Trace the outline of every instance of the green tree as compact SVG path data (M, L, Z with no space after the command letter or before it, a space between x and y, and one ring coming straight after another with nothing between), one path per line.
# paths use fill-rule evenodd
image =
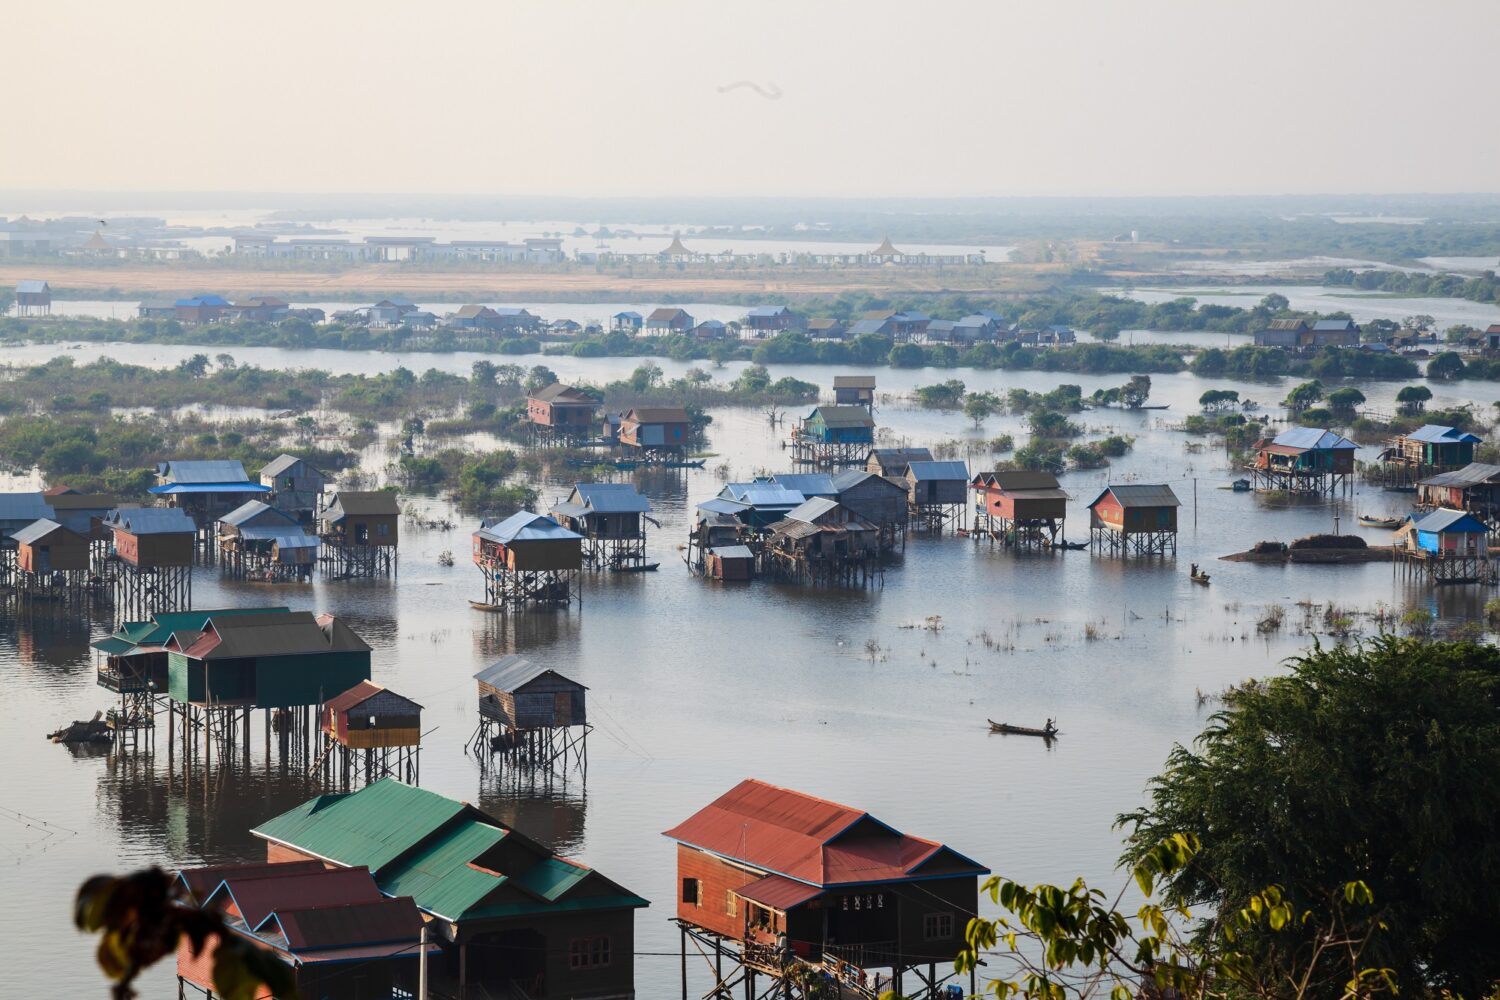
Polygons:
M1331 410L1336 414L1343 416L1351 415L1356 408L1366 402L1366 397L1358 389L1351 387L1342 387L1329 393L1326 400Z
M1140 409L1149 397L1151 386L1151 379L1149 375L1133 375L1125 385L1121 387L1120 397L1122 405L1129 409Z
M962 408L965 415L974 422L976 427L981 426L986 419L1001 409L1003 403L995 393L987 391L983 391L969 394L964 398Z
M202 378L208 374L210 362L208 355L200 353L196 353L178 363L178 370L194 378Z
M530 369L522 386L530 392L558 382L558 376L549 368L543 365L536 365Z
M1456 352L1446 351L1437 355L1429 362L1426 373L1429 379L1449 380L1463 377L1466 367L1464 361Z
M660 384L663 377L663 370L653 362L647 362L634 369L628 380L629 387L636 392L646 392Z
M765 365L753 363L746 366L741 372L733 384L736 391L753 394L765 391L772 381Z
M1210 389L1200 395L1199 404L1205 410L1221 410L1230 405L1237 405L1241 399L1237 390L1228 390Z
M1394 971L1407 992L1444 988L1478 998L1500 980L1500 909L1494 905L1493 888L1500 876L1500 651L1492 646L1384 636L1366 643L1314 650L1289 662L1290 674L1234 688L1192 748L1176 746L1150 788L1148 805L1119 818L1129 829L1125 862L1138 865L1165 838L1177 833L1211 837L1199 854L1165 880L1165 900L1171 905L1210 905L1224 918L1269 884L1281 885L1286 899L1298 908L1317 907L1330 887L1355 877L1369 885L1394 933L1373 941L1371 958Z
M950 408L959 406L963 401L966 390L965 382L953 379L948 381L918 387L914 390L916 398L922 406L930 408Z
M902 343L891 348L888 355L888 362L892 367L907 368L915 368L924 366L927 358L919 345L908 343Z
M1324 393L1322 383L1315 379L1300 384L1290 391L1282 403L1295 414L1307 410L1315 403L1323 399Z
M1284 295L1277 293L1271 293L1261 298L1260 307L1269 312L1276 313L1282 312L1288 310L1290 306L1289 299Z
M471 381L476 387L481 389L490 388L496 385L496 365L492 362L483 359L474 361L471 367Z
M1396 399L1402 411L1409 414L1420 413L1434 394L1426 385L1410 385L1402 388L1397 394Z

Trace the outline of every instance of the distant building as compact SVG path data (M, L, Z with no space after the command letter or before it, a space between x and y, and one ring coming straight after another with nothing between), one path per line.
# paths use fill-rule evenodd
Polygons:
M14 293L16 314L20 316L50 315L52 300L50 285L45 280L25 279L18 282Z
M817 340L843 340L848 332L846 327L840 320L829 318L818 318L807 321L807 334L810 339Z
M1356 347L1360 345L1361 328L1350 319L1321 319L1314 323L1306 336L1304 346L1319 348L1328 346L1343 347Z
M1475 446L1483 440L1479 437L1450 426L1425 425L1416 431L1395 437L1381 457L1384 462L1406 465L1421 470L1420 474L1456 469L1474 462Z
M806 324L804 317L785 306L751 308L743 322L743 329L750 331L752 335L765 336L787 331L804 329Z
M1297 427L1284 430L1272 439L1261 439L1254 444L1255 457L1250 468L1252 480L1260 490L1330 495L1341 487L1347 488L1352 480L1358 444L1326 429Z
M176 318L176 300L162 299L141 301L137 308L138 318L163 320Z
M1282 318L1272 320L1268 326L1254 335L1254 346L1273 347L1294 350L1302 346L1302 338L1311 330L1306 320L1299 318Z
M278 298L270 296L256 296L236 303L228 312L237 318L255 322L274 323L287 318L290 308L288 303Z
M686 449L692 430L691 419L683 407L637 407L627 412L622 418L619 433L619 444L644 451L680 452Z
M840 375L833 378L833 385L836 405L845 406L861 406L868 410L873 410L876 385L876 375Z
M683 309L672 307L661 307L656 309L646 318L645 325L646 334L654 336L685 333L695 326L694 318Z
M599 404L593 397L573 387L555 382L530 392L527 401L527 413L529 422L536 427L545 428L553 432L580 436L588 434L593 423Z
M610 330L624 332L633 335L642 329L644 322L642 315L634 311L622 311L612 316Z
M191 324L211 323L220 319L232 308L227 299L218 295L202 295L188 298L179 299L174 302L174 316L178 321Z
M717 341L726 339L728 335L725 322L714 319L710 319L699 322L693 330L694 338L703 341Z

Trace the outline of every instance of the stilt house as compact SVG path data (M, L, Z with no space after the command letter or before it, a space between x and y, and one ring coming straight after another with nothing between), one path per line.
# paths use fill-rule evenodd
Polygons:
M772 476L756 479L783 487L787 490L802 494L805 499L816 497L836 498L839 493L831 473L778 473Z
M1348 489L1352 481L1358 445L1346 438L1325 429L1298 427L1283 431L1273 439L1262 439L1254 445L1255 457L1250 469L1253 483L1260 490L1331 495L1341 487Z
M1061 489L1057 477L1050 472L1014 471L1004 470L976 474L970 483L975 503L975 527L993 539L1015 544L1058 540L1064 529L1068 494Z
M173 635L180 632L194 634L203 632L209 620L236 616L291 613L287 607L264 607L165 612L156 613L143 620L125 621L109 636L90 645L103 656L98 666L96 679L99 686L115 692L146 690L165 693L169 683L169 659L166 644Z
M1447 426L1425 425L1416 431L1394 438L1381 458L1389 464L1398 464L1411 467L1421 474L1458 469L1473 463L1475 447L1482 439L1476 435Z
M1500 514L1500 465L1472 463L1463 468L1423 479L1418 484L1418 502L1421 507L1461 509L1487 518Z
M230 865L181 870L178 874L188 905L218 912L231 933L289 968L299 992L304 997L340 998L416 996L423 918L410 896L386 896L365 866L327 869L321 861L310 859L299 863ZM179 988L188 983L211 997L215 988L214 967L220 942L212 937L196 955L185 936L176 953ZM436 943L427 945L430 953L438 950Z
M40 519L13 534L17 550L17 566L23 573L48 574L55 572L86 572L89 568L89 544L86 538L54 520Z
M889 479L858 468L838 473L832 477L838 503L857 517L874 524L880 530L880 541L883 548L893 547L897 535L902 532L908 519L909 497L904 481Z
M1088 506L1091 516L1091 541L1095 546L1122 553L1159 554L1176 550L1177 514L1180 503L1169 485L1107 485Z
M259 482L271 490L269 502L278 509L291 515L297 523L311 527L321 504L321 497L328 484L327 477L305 460L283 453L260 470Z
M700 509L733 515L755 532L764 532L808 499L801 491L790 490L773 482L726 483L717 499L724 503L711 506L714 502L699 505Z
M917 461L909 463L904 478L907 484L909 500L913 507L956 504L961 505L966 504L970 477L965 463L961 461Z
M321 515L319 534L323 543L322 558L326 573L336 578L388 576L394 573L399 542L400 511L396 495L389 490L359 491L341 490L336 493Z
M928 448L871 448L867 454L865 462L866 471L892 478L899 478L904 476L910 463L933 461L933 456Z
M580 863L563 857L469 805L385 778L353 793L319 795L251 831L266 843L268 862L317 860L338 868L367 868L386 896L410 896L428 920L429 934L442 948L441 957L428 962L434 988L444 996L504 996L614 998L633 996L634 913L649 902Z
M217 521L250 498L271 492L270 487L249 481L242 464L239 460L173 461L158 464L158 484L147 491L154 496L164 497L168 505L182 510L191 517L200 532L210 530Z
M527 403L528 420L535 427L544 429L551 433L573 436L586 436L592 432L595 417L600 405L594 398L576 388L559 383L553 383L529 393Z
M119 508L106 515L105 523L112 536L115 555L127 564L144 569L191 567L195 526L187 514L179 508Z
M473 560L485 577L485 608L518 608L527 604L568 605L573 599L577 577L582 565L582 536L563 527L551 518L528 511L521 511L503 520L483 520L473 535Z
M654 452L679 454L687 448L692 432L691 418L683 407L637 407L627 412L621 419L618 435L620 445L649 453Z
M592 565L616 567L643 564L645 555L645 521L651 509L649 501L630 483L581 483L575 485L567 500L552 508L551 515L562 526L583 536L584 559Z
M873 970L888 970L891 987L899 993L930 965L948 964L963 945L968 920L977 914L979 880L989 869L941 843L906 834L862 810L748 778L663 835L677 842L678 918L687 932L713 950L728 943L748 973L783 977L788 962L863 988L859 995L874 995ZM930 982L928 995L936 996L937 982Z
M876 375L842 375L834 377L833 383L835 403L841 406L860 406L868 410L873 409L876 384Z
M68 487L58 487L44 493L45 501L54 511L53 519L93 542L97 541L106 542L111 538L111 533L104 524L109 512L119 506L116 498L102 494L84 494Z
M1498 569L1488 553L1489 527L1475 516L1463 510L1439 509L1428 513L1413 522L1404 536L1407 549L1405 554L1407 567L1425 573L1430 582L1437 584L1464 583L1495 583Z

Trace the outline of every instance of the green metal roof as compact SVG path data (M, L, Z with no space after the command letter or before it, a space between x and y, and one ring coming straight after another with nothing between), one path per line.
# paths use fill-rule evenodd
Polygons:
M286 607L273 607L259 608L238 608L172 612L158 612L149 620L123 623L109 638L133 645L163 645L175 631L199 631L205 622L211 618L271 612L289 612ZM124 651L106 647L102 644L110 640L102 640L93 644L94 648L102 649L109 654Z
M468 864L505 838L507 830L469 819L435 835L417 852L381 873L379 879L382 890L391 895L412 897L420 908L453 920L460 918L490 893L507 881L506 877L472 867Z
M343 865L368 867L383 882L382 869L467 808L460 802L386 778L354 793L320 795L256 827L252 832L257 836L282 842L297 849Z
M590 896L556 902L508 902L479 907L465 915L470 919L497 919L516 916L549 915L571 912L645 907L650 905L646 899L627 892L614 895Z
M556 900L590 874L589 870L554 857L541 862L511 879L516 884L551 902Z
M112 636L92 643L92 647L110 655L118 655L134 648L136 643Z

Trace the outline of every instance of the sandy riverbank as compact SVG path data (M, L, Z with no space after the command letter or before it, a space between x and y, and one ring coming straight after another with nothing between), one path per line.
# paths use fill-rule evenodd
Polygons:
M1059 276L1060 265L998 265L937 270L891 267L831 270L779 268L737 272L725 270L628 272L555 269L496 270L420 269L398 264L367 264L325 269L262 268L212 263L137 263L105 264L4 262L0 264L0 287L13 286L21 279L47 279L56 298L112 298L163 297L215 292L232 298L265 293L298 300L363 300L398 293L430 300L453 301L716 301L736 296L778 298L829 296L851 291L883 295L947 291L994 295L1042 291Z

